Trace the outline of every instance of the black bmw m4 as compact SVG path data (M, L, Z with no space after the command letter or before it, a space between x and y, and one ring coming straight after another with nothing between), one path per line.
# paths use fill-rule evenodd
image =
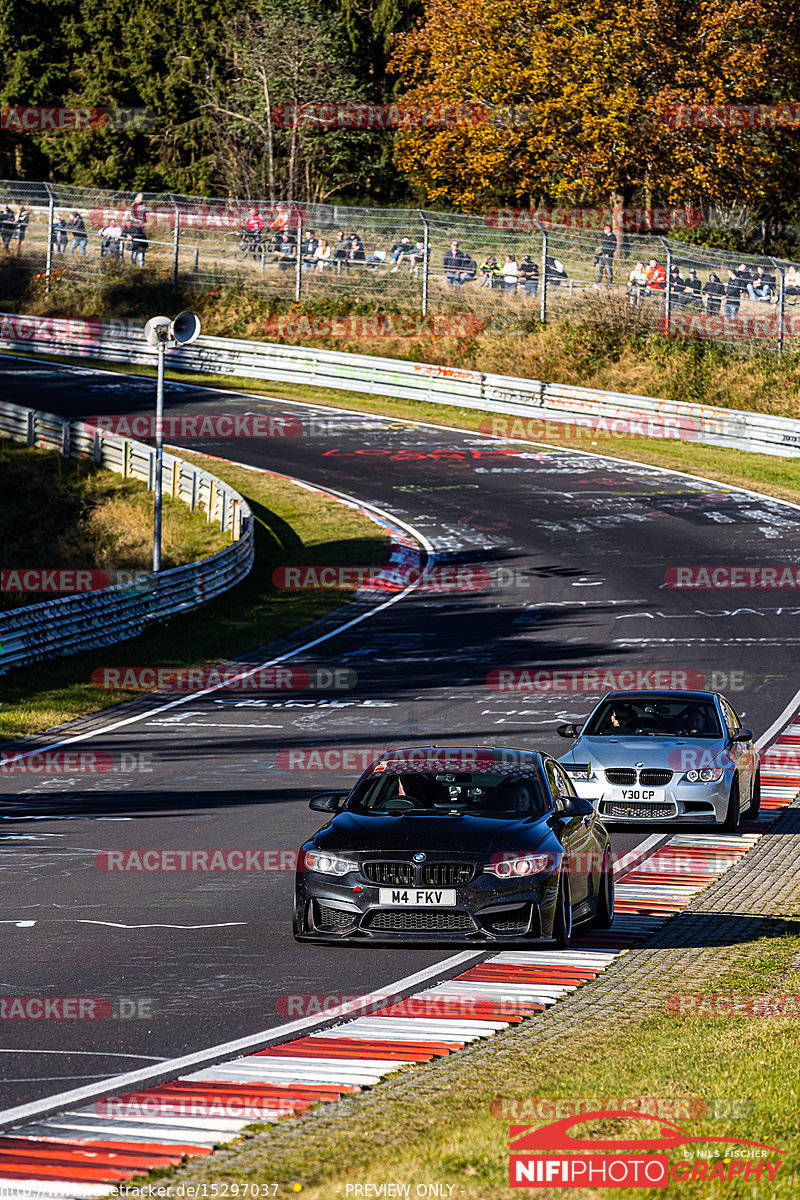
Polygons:
M331 820L300 848L295 890L294 935L299 941L542 942L567 946L575 923L586 920L603 929L612 925L614 907L613 863L608 833L589 802L579 797L563 767L548 754L503 748L430 747L388 751L363 774L349 793L328 793L311 798L310 808L331 814Z

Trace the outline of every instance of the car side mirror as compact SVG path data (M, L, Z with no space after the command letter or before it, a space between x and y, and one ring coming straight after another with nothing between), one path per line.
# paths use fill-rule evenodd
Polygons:
M317 811L334 813L338 811L340 804L346 793L340 792L332 793L321 793L314 796L310 799L309 804L310 809Z
M559 736L566 738L577 738L579 735L579 728L574 723L565 723L558 726L556 731Z
M590 801L582 797L562 794L559 798L561 805L559 812L564 817L581 817L591 815L594 811L594 807Z
M754 734L752 730L745 728L739 728L732 736L732 741L739 743L746 743L752 741Z

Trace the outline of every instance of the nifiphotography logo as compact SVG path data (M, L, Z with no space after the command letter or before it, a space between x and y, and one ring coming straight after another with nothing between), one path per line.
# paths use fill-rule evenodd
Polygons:
M785 1151L769 1145L745 1139L693 1134L680 1126L650 1114L611 1109L573 1114L544 1126L510 1125L510 1186L534 1188L667 1188L670 1182L730 1182L738 1178L754 1183L772 1181L781 1165ZM660 1126L661 1135L638 1138L608 1138L571 1135L571 1126L606 1120L646 1121ZM682 1152L671 1162L668 1152L682 1147L693 1147Z

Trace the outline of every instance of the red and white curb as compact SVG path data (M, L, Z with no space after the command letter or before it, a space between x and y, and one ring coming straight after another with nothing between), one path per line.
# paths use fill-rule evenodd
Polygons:
M87 1200L112 1194L112 1185L189 1157L214 1154L214 1148L236 1139L246 1125L304 1113L313 1104L334 1101L374 1085L401 1068L457 1052L471 1042L535 1016L604 971L612 961L646 939L746 853L800 789L800 712L762 757L762 812L758 820L744 823L738 835L676 834L647 859L631 865L626 854L616 892L616 916L612 930L579 932L569 950L540 949L499 953L399 1002L344 1020L338 1024L130 1094L107 1096L90 1107L79 1108L18 1127L0 1137L0 1193L8 1200L22 1200L34 1193L52 1200Z

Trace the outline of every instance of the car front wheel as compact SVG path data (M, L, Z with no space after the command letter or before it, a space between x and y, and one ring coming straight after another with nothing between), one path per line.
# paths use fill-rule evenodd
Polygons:
M572 931L572 917L571 894L568 875L563 871L560 878L558 895L553 924L553 937L559 949L569 947Z
M727 833L737 833L739 826L741 813L740 806L740 796L738 779L734 779L732 784L727 807L726 815L722 825L723 831Z
M606 929L610 928L613 922L615 899L615 891L613 865L610 853L606 852L604 858L601 879L596 908L592 923L595 928Z
M761 780L760 771L757 771L753 782L751 800L747 813L748 818L754 820L758 818L760 812L761 800Z

